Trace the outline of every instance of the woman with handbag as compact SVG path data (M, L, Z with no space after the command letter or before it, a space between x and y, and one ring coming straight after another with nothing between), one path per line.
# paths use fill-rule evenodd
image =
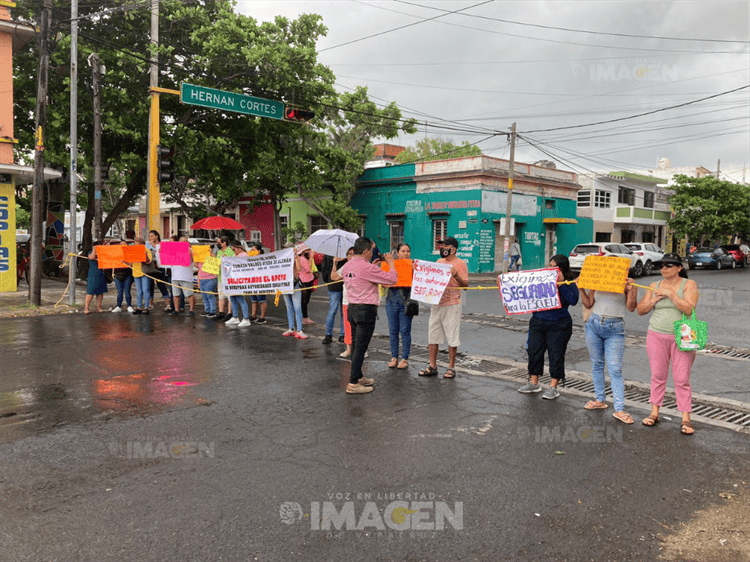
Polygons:
M85 301L84 314L90 314L90 304L96 295L96 300L97 312L102 312L103 293L108 292L107 283L104 272L98 266L98 260L96 247L104 244L103 240L94 243L91 251L88 255L89 261L89 265L87 281L87 293Z
M391 368L406 369L408 365L408 359L410 354L412 317L405 315L406 302L410 299L411 287L389 287L386 294L386 310L389 327L389 334L391 353L392 358L387 367ZM401 242L397 247L395 254L397 260L410 260L410 245ZM400 362L398 361L399 351L399 335L401 336L402 358Z
M158 287L165 302L165 312L170 312L173 310L172 305L172 299L170 290L167 284L169 281L167 271L161 267L160 258L160 250L161 240L159 232L155 230L148 231L148 241L146 244L147 249L151 250L157 270L152 276L155 280L156 287ZM153 284L151 287L151 296L153 300L155 293Z
M304 244L300 244L296 253L299 258L299 278L303 288L301 298L301 307L304 325L311 325L316 323L308 318L308 307L315 283L317 270L314 260L314 252Z
M133 314L142 314L149 315L148 305L151 298L150 290L151 286L151 279L145 275L154 275L156 272L156 267L152 259L152 253L147 247L145 250L146 258L146 262L142 263L135 263L131 264L136 292L136 307ZM135 242L140 245L144 245L144 240L136 237Z
M302 297L300 275L301 262L299 252L295 252L293 268L294 283L293 287L294 291L290 293L284 293L284 298L287 312L288 326L288 330L281 335L287 337L293 336L298 339L309 339L303 330ZM295 320L296 322L296 330L295 327Z
M691 435L695 432L690 419L692 393L690 385L690 375L696 352L680 350L676 342L674 331L675 322L681 320L683 314L691 315L696 307L699 296L696 283L688 278L681 259L676 253L664 254L661 260L654 262L654 266L661 270L662 280L651 284L650 288L637 306L638 314L642 316L652 312L647 335L646 345L651 371L651 389L650 394L651 414L641 422L647 426L655 426L659 421L659 410L662 405L671 362L678 411L682 413L681 434Z

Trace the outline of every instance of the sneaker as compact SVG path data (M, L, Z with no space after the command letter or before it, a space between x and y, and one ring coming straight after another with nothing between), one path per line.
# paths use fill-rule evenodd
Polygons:
M134 309L130 306L127 307L127 312L132 313L134 312Z
M346 389L346 393L351 394L361 394L368 393L373 391L373 386L365 386L361 384L352 385L354 384L348 384Z
M232 317L234 318L231 318L224 323L227 325L237 325L241 322L236 317Z
M367 378L363 376L363 377L358 380L359 384L366 386L373 386L375 380L371 378Z
M518 392L527 394L532 393L537 393L542 391L541 385L537 384L536 385L530 382L518 389Z
M308 318L304 318L302 323L304 324L302 325L314 325L315 323L315 322Z
M345 343L345 339L344 336L340 336L338 339L338 342L341 343Z
M210 313L204 316L209 319L214 319L216 318L216 314L214 313Z
M139 315L137 314L142 314L143 311L140 309L135 309L133 312L133 314Z
M343 358L347 359L351 357L351 353L345 351L338 355L342 358Z
M304 340L308 339L308 337L304 332L300 331L295 334L295 338Z
M121 309L118 305L118 307L113 308L111 312L116 313L117 313L121 312Z
M142 313L142 314L147 315L150 313L149 310L150 309L144 309Z
M267 322L266 318L262 317L263 318L259 318L254 322L257 324L266 324Z
M244 319L240 322L238 323L238 327L246 327L251 325L251 324L250 320L246 318L247 319Z
M181 313L177 310L173 310L167 314L175 316L180 314Z
M215 319L217 320L221 320L225 318L225 313L223 312L219 312L219 313L215 315Z
M558 390L554 387L549 386L544 392L542 398L545 399L552 400L560 396L560 394Z
M252 323L256 321L257 319L256 317L252 316L247 319Z
M195 315L194 311L191 310L186 313L186 316L190 317L195 316Z
M200 317L208 317L212 314L208 312L205 312L200 314Z
M288 329L288 330L282 333L282 336L287 337L296 335L296 331L292 329Z
M333 340L332 335L326 335L322 341L322 344L331 344Z

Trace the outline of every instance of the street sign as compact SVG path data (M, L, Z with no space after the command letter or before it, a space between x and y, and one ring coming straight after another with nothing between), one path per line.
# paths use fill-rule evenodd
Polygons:
M276 101L259 98L251 96L182 83L180 91L180 99L182 103L216 109L281 120L284 113L284 103Z

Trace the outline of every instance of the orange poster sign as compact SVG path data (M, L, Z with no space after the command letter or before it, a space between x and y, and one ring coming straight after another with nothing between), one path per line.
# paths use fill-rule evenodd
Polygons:
M121 246L123 254L123 260L127 263L144 263L147 261L146 254L146 249L145 245L134 245L130 246Z
M109 269L127 267L123 264L124 260L123 248L126 246L116 245L108 246L96 246L96 253L98 261L98 267L101 269Z
M413 274L412 263L411 258L406 260L395 260L394 263L398 278L398 279L394 287L411 287ZM390 268L386 262L381 262L381 269L386 272L390 271Z

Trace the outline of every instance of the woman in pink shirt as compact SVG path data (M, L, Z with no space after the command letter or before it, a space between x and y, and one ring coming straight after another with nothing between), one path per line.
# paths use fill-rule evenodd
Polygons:
M299 257L300 266L299 275L300 283L304 289L301 291L302 295L301 304L303 320L303 324L307 325L316 324L308 316L308 305L311 297L315 279L314 272L314 252L304 244L300 244L297 250L297 254Z

